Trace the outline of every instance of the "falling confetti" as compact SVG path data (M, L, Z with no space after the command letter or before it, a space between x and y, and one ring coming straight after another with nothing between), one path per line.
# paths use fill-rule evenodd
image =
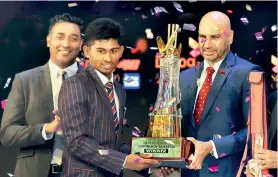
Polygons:
M133 10L138 11L142 9L142 7L137 7Z
M221 137L222 136L218 134L214 134L213 137L213 139L220 139Z
M156 47L150 47L151 50L158 50L158 48Z
M149 17L143 14L141 16L142 19L147 19Z
M232 14L234 12L231 10L227 10L228 13Z
M139 133L138 132L133 130L132 133L133 136L136 137L140 137Z
M262 34L266 31L267 27L266 25L265 27L263 27L261 32Z
M198 42L196 42L193 38L189 37L188 42L190 48L195 49L199 48L199 46Z
M145 30L146 36L148 39L153 39L154 38L154 34L152 33L151 29L148 28Z
M217 112L220 112L220 108L218 107L215 108Z
M222 158L228 155L224 153L223 153L219 155L219 158Z
M248 4L246 4L246 8L248 11L252 11L252 7Z
M164 12L168 14L169 14L164 7L158 6L157 6L154 8L155 14L159 13Z
M149 112L151 112L152 111L154 107L152 103L149 108Z
M2 110L3 108L4 110L7 102L7 98L6 100L2 100L1 103Z
M75 2L73 3L68 3L68 7L74 7L79 5Z
M240 19L243 23L245 25L249 23L248 19L244 17L240 18Z
M174 6L179 12L183 13L183 10L180 4L176 2L173 1Z
M259 40L264 40L264 39L261 32L257 32L256 34L255 32L256 39Z
M200 49L198 48L191 50L189 54L193 57L196 58L200 55Z
M272 33L273 32L277 30L277 26L276 25L272 25L271 28Z
M10 83L11 79L12 78L8 78L4 87L4 89L8 87Z
M150 9L151 15L154 15L153 9Z
M194 31L196 30L196 26L193 24L183 24L183 30Z
M214 164L216 165L210 165L208 168L210 172L218 172L219 167L218 164Z
M109 155L109 150L98 150L99 154L102 155Z
M249 96L245 98L245 101L246 103L250 101L250 96Z
M168 140L163 140L168 144L175 145L173 142L174 141Z
M138 127L134 127L135 130L139 133L141 133L140 129Z
M229 122L229 125L232 130L235 126L233 123Z
M14 175L10 173L8 173L6 174L10 177L14 177Z

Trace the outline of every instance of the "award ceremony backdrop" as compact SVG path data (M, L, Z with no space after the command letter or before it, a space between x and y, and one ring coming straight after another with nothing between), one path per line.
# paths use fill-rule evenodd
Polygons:
M127 93L127 106L128 122L131 126L135 126L142 130L148 121L148 114L155 101L157 94L159 74L159 63L156 57L157 52L156 37L161 36L166 41L168 24L179 24L181 29L178 35L178 43L182 43L183 47L181 57L183 58L181 70L194 66L194 62L203 60L201 56L192 56L188 53L192 50L188 45L188 37L198 40L198 24L201 18L205 13L215 10L226 13L231 18L231 26L235 33L231 50L239 56L263 67L267 75L268 87L269 93L274 89L272 75L271 55L277 56L277 32L276 28L277 20L277 1L245 2L236 1L232 2L223 0L208 2L194 0L188 1L178 1L174 2L170 1L160 2L156 1L152 2L136 1L131 2L125 1L105 1L98 0L89 2L50 2L46 1L30 2L0 2L0 12L1 16L0 25L0 99L1 103L0 116L1 120L5 102L11 89L11 84L15 74L45 64L49 58L49 52L46 46L46 37L48 29L48 20L53 16L57 14L66 13L80 17L84 20L85 26L94 19L101 17L107 17L112 18L122 24L124 31L121 44L125 46L125 51L116 71ZM0 177L6 177L9 173L13 173L18 148L5 148L0 144ZM132 134L132 128L125 127L124 133L126 142L130 142ZM139 176L129 171L125 171L125 176Z

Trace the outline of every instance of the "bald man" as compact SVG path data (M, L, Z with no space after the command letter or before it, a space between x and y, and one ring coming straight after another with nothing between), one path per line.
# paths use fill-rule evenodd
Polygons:
M206 14L201 20L199 27L199 47L204 60L198 65L182 72L180 76L181 104L183 119L183 136L195 144L195 151L193 161L187 169L182 171L182 176L191 177L235 177L238 170L244 149L247 132L247 124L249 104L249 85L248 78L250 70L261 70L261 68L233 54L230 50L230 46L233 41L233 30L232 32L229 18L221 12L214 11Z

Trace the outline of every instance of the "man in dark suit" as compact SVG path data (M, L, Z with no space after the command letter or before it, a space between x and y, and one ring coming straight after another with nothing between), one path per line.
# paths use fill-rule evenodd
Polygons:
M206 14L202 19L199 25L199 45L201 53L204 58L204 61L189 69L182 72L180 76L181 102L183 121L184 137L193 142L195 146L195 152L191 163L185 171L184 169L181 176L194 177L235 177L239 167L246 141L248 112L249 108L249 85L248 78L250 70L261 70L261 68L233 54L230 50L230 46L233 41L233 32L230 27L230 19L223 13L214 11Z
M86 58L89 58L90 63L85 70L74 76L68 79L63 83L59 97L59 113L61 117L61 124L62 130L66 138L66 148L63 155L63 162L64 168L62 174L65 177L81 176L92 177L106 177L120 175L123 168L139 171L159 163L157 160L147 159L148 155L145 154L141 157L134 154L126 155L130 153L129 147L122 141L124 109L126 96L124 90L118 82L113 79L113 72L123 52L124 48L119 43L119 39L121 32L121 26L113 20L105 18L100 18L90 23L87 28L85 34L85 45L83 48Z
M58 177L61 171L61 156L63 149L62 138L60 128L60 118L52 112L57 106L57 101L58 95L63 79L70 77L80 70L79 66L75 61L80 51L82 42L81 33L82 20L67 14L63 14L54 16L50 21L49 33L47 37L47 45L50 51L50 58L48 63L43 66L38 67L15 75L13 84L3 116L1 127L0 136L2 144L7 147L19 147L20 151L18 155L14 175L18 177Z

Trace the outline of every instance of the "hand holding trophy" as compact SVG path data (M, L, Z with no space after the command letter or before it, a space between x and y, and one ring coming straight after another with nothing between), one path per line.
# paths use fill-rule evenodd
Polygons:
M153 158L158 160L161 162L155 167L162 167L185 168L189 161L189 157L194 151L194 145L189 141L184 139L181 134L181 125L182 117L180 105L180 98L179 77L181 60L180 55L182 47L180 43L178 48L176 48L177 42L177 34L179 26L176 24L172 25L168 24L168 40L166 46L161 37L157 37L157 43L160 53L160 68L159 89L155 105L153 110L150 114L149 124L146 137L133 137L132 142L132 153L149 153L153 154Z

